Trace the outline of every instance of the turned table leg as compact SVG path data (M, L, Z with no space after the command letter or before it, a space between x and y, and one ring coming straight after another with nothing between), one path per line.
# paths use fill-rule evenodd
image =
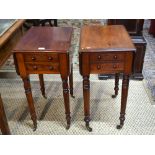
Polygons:
M11 134L10 131L6 116L3 104L1 97L1 94L0 96L0 128L3 135L10 135Z
M118 96L119 84L119 73L116 73L115 76L115 88L114 86L115 94L111 96L113 97L111 98L116 98L117 94Z
M26 78L23 78L24 85L26 97L27 97L28 104L31 117L31 118L33 122L34 127L33 131L35 131L37 127L37 118L34 105L32 94L31 88L30 81L29 77L24 77Z
M69 80L70 90L70 94L74 99L75 97L73 95L73 63L71 66L71 72L69 76Z
M69 129L70 127L71 120L70 113L70 107L69 94L68 81L68 77L64 78L62 78L62 82L63 92L64 99L65 111L67 123L67 125L66 129Z
M123 76L122 85L122 91L121 102L121 106L120 119L119 117L120 121L120 123L121 124L117 125L117 129L121 129L123 127L125 119L125 113L127 101L128 92L129 82L129 75L124 74Z
M45 94L45 92L44 79L43 74L39 74L40 88L41 91L44 98L47 98Z
M83 76L83 89L84 103L84 116L85 114L84 122L85 120L87 130L90 132L92 131L92 129L89 125L90 119L90 85L89 76Z

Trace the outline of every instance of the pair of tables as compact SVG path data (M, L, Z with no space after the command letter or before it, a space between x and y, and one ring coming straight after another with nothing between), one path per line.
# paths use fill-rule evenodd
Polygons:
M70 113L69 92L73 97L73 67L72 58L73 54L70 50L71 43L71 39L73 30L71 27L32 27L24 36L19 42L13 52L14 56L15 64L17 72L21 77L23 79L25 91L32 120L34 125L34 131L37 127L37 118L34 106L29 76L31 74L39 74L40 83L42 95L45 97L45 90L44 83L43 74L61 74L63 93L64 99L65 111L67 123L67 129L69 129L71 121ZM119 73L123 73L122 92L121 104L120 123L117 127L119 130L123 126L125 118L125 112L127 100L129 80L129 76L132 72L132 65L135 49L135 48L124 26L119 25L111 26L92 25L88 26L83 26L81 30L80 43L79 56L80 68L80 72L83 77L83 89L84 107L84 111L86 127L88 131L92 131L92 129L89 125L90 119L90 82L89 80L90 74L109 73L115 74L115 94L111 97L117 97L118 91Z

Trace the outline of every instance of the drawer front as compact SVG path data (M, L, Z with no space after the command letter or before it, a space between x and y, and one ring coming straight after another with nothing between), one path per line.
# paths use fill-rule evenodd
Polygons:
M24 62L58 62L58 54L54 53L33 53L35 54L31 53L30 54L26 54L22 55L24 56Z
M93 73L112 73L113 72L114 73L118 71L119 72L124 70L124 63L122 62L118 63L105 63L91 64L90 68L90 72Z
M46 65L38 64L25 64L26 70L29 74L40 74L38 73L47 74L45 73L49 74L54 73L54 74L58 74L59 72L59 65L57 64Z
M108 61L123 61L124 59L124 54L120 53L103 53L105 54L101 53L94 53L90 55L90 61L91 63L96 62L102 62L105 61L103 62Z

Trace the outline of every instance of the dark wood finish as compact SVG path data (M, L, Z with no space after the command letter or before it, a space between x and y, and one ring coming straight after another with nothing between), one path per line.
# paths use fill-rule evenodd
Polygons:
M35 110L34 103L32 95L31 87L30 82L30 80L28 76L24 76L26 77L22 77L24 85L25 92L28 103L29 110L31 115L31 118L33 122L34 128L33 130L35 131L37 127L37 118Z
M134 51L135 49L135 48L124 26L120 25L114 25L116 26L110 25L112 26L88 26L90 27L84 26L81 33L80 52L82 49L82 52L103 52L103 51L108 52L112 51L114 55L116 52L127 51ZM92 35L91 37L89 36ZM117 40L116 38L117 35ZM120 41L121 39L121 43Z
M87 130L91 132L92 130L92 129L89 125L90 119L91 121L90 116L90 109L89 111L90 107L90 84L89 75L87 76L83 76L83 90L84 104L84 112L85 116L84 121L86 122L86 126Z
M153 35L154 38L155 36L155 19L151 19L149 31L149 33Z
M90 65L91 73L97 73L95 74L104 72L106 73L109 73L109 71L113 72L117 71L116 70L121 72L122 71L124 70L124 62L120 62L114 61L113 63L109 62L105 62L104 64L104 62L97 64L92 64Z
M10 135L11 134L7 120L4 108L1 96L1 93L0 95L0 127L2 134L6 135Z
M31 91L29 79L28 78L29 74L39 74L42 95L45 97L45 89L44 85L43 74L59 74L61 75L63 91L64 100L66 117L67 123L67 127L65 128L69 129L70 125L70 121L71 117L70 116L69 93L68 79L70 79L71 96L72 95L73 97L73 83L72 58L72 54L70 50L72 32L72 28L68 27L32 27L23 37L14 49L14 58L17 72L23 79L27 98L29 106L31 117L33 121L35 129L37 125L36 120L37 120Z
M132 36L134 44L135 44L137 52L136 53L136 57L134 61L134 73L131 78L137 80L143 80L142 69L144 58L145 49L145 45L143 43L143 45L139 43L134 42L135 38L137 38L142 37L142 33L144 21L144 19L108 19L108 25L120 25L120 24L125 26L129 34ZM113 78L113 75L107 74L99 74L98 78L101 80L106 80L110 78Z
M115 94L111 96L113 97L111 98L115 98L118 94L119 86L119 73L116 73L115 76L115 88L114 86Z
M132 74L133 79L143 80L143 78L144 78L142 73L144 60L145 55L146 47L147 44L145 39L143 38L145 37L139 36L132 36L132 40L136 48L135 58L134 59L133 72L133 76Z
M136 50L135 47L132 42L130 37L127 32L124 26L120 25L110 26L91 25L93 26L83 26L81 32L80 47L79 54L80 68L80 72L83 77L83 84L84 106L84 110L86 126L89 131L93 131L92 130L89 126L90 118L90 85L89 78L90 74L96 74L100 73L104 74L107 73L112 74L116 74L116 81L115 92L116 96L118 93L118 89L119 73L123 73L124 75L123 85L122 89L121 112L121 118L124 117L120 121L120 127L122 127L124 122L125 109L126 109L127 92L128 92L127 82L129 79L129 75L133 74L132 73L133 58Z
M121 102L121 106L120 119L119 117L120 121L120 123L121 124L117 125L117 129L121 129L123 127L125 119L125 115L127 100L128 93L129 81L129 75L128 74L124 74L123 76L122 87L122 91Z
M62 52L66 53L66 51L70 48L71 32L71 28L67 27L63 28L64 27L32 27L21 39L19 44L14 48L14 50L17 54L17 52L25 51L27 55L27 53L35 54L38 51L43 51L43 52L39 52L40 54L44 52L44 53L52 54L52 55L56 54L56 56L59 52L62 53ZM52 53L48 52L50 51L54 51ZM31 40L31 41L29 40L30 38Z
M121 24L125 26L128 32L131 36L132 40L135 45L136 49L136 53L134 61L134 73L131 78L137 80L143 80L143 77L142 72L144 59L146 46L146 42L142 35L143 26L144 22L144 19L109 19L108 21L108 25L117 25ZM113 78L113 75L107 74L101 74L97 77L101 80L110 79L108 78Z
M26 63L30 63L39 62L37 61L42 62L47 62L45 61L50 62L56 62L54 63L58 62L58 54L56 53L45 53L47 52L41 53L35 53L38 51L34 52L32 50L32 54L27 55L25 52L24 56L24 60Z
M71 66L71 72L69 76L69 80L70 90L70 94L74 99L73 90L73 63Z
M40 88L41 91L44 98L47 98L45 94L45 92L44 79L43 74L39 74Z
M13 49L19 40L22 36L23 35L22 26L25 21L26 20L17 20L17 22L6 31L0 38L0 68L3 65L11 54Z
M121 55L123 54L116 52L118 53L111 53L110 56L108 52L108 54L96 53L93 54L95 55L91 55L90 58L92 62L96 62L107 61L111 61L115 60L122 61L124 60L124 55Z
M136 48L136 51L134 59L133 68L133 74L131 75L131 79L138 80L143 80L144 77L143 76L142 72L143 68L143 64L145 55L146 47L146 39L145 41L144 37L140 36L131 36L131 38ZM98 76L100 80L105 80L111 78L113 78L113 75L107 74L99 74L99 76Z
M144 19L108 19L108 25L123 25L125 26L127 30L130 35L141 36L142 36L143 25L144 23Z
M70 122L71 124L70 120L71 122L70 111L70 106L69 101L70 103L69 98L69 89L68 84L68 80L67 76L66 78L62 76L61 75L62 81L63 93L64 99L65 111L67 123L67 125L66 129L69 129L70 127Z

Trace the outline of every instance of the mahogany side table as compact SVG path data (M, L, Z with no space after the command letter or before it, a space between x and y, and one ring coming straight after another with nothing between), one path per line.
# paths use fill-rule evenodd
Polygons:
M79 53L80 69L80 73L83 77L83 85L84 107L84 113L85 117L84 120L86 124L86 129L87 127L88 131L92 131L92 127L91 129L89 125L90 119L90 82L89 80L90 74L115 74L115 93L116 94L111 97L116 97L118 93L118 89L119 73L123 73L122 88L121 107L120 118L120 123L121 124L117 125L117 129L119 129L123 127L125 118L125 113L128 93L129 77L132 72L133 58L136 50L124 26L122 25L100 26L102 25L91 25L87 26L83 26L81 30L80 46Z
M36 130L37 126L37 118L34 106L34 103L32 95L30 83L29 74L39 74L42 95L45 97L45 90L44 83L43 74L59 74L61 75L63 90L65 109L67 123L67 127L65 127L69 130L71 117L70 116L69 91L69 87L70 84L70 93L73 97L73 75L72 68L73 70L72 59L72 53L70 50L71 41L72 33L72 28L70 27L32 27L23 37L16 46L13 51L15 64L17 73L20 75L24 83L24 86L26 95L31 116L34 126L34 130ZM68 77L69 79L69 84L68 86Z

